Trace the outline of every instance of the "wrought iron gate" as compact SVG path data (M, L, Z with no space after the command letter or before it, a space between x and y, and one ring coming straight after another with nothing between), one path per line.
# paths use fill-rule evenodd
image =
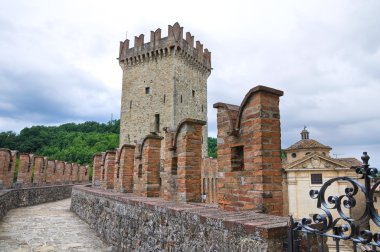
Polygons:
M380 251L380 233L373 233L368 226L369 221L372 220L374 224L380 227L380 217L374 206L374 194L380 184L380 180L375 181L378 171L376 168L370 168L368 162L370 158L365 151L362 156L363 166L356 168L356 173L360 175L360 179L364 179L364 186L356 179L348 177L339 177L328 180L321 186L320 190L311 190L309 194L312 199L317 199L317 207L322 213L318 214L314 214L312 218L304 218L299 221L294 221L290 215L287 246L287 252L310 251L327 251L326 242L327 238L332 239L336 251L340 251L340 248L343 241L350 241L353 251ZM327 196L325 191L336 181L344 181L348 184L343 195ZM345 214L343 208L351 209L361 203L365 203L363 214L359 217L355 219ZM359 193L363 193L365 197L366 202L357 202L354 196ZM336 211L339 216L335 219L331 211Z

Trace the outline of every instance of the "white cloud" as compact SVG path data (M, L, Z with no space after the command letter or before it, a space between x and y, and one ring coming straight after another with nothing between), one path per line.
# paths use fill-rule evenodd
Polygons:
M128 1L28 1L9 1L0 10L0 90L0 114L2 118L0 130L14 130L36 123L54 123L82 119L107 120L111 113L118 116L120 103L121 71L116 59L120 40L124 40L127 31L130 40L143 32L149 38L149 31L162 28L164 37L167 33L167 25L177 21L189 31L212 52L213 71L208 82L209 131L212 136L216 133L216 116L211 104L221 101L239 105L248 90L258 84L269 86L283 90L285 94L281 99L282 127L282 141L285 148L299 139L299 132L305 124L310 128L311 136L332 147L347 146L342 152L346 154L361 153L366 146L379 146L380 132L377 128L380 118L378 111L380 100L376 97L380 92L380 35L377 31L380 24L378 13L380 2L375 0L365 1L332 1L328 2L312 1L241 1L234 3L227 1L194 1L184 4L173 0L162 2L145 0L144 4ZM12 111L23 109L22 104L28 104L35 112L19 116L11 115ZM16 97L21 94L27 94L40 99L33 104L33 99ZM380 165L380 159L372 155L374 164ZM3 98L5 93L14 97Z

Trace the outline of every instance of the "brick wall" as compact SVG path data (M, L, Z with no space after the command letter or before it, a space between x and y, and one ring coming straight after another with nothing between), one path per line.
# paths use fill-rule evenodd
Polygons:
M21 184L26 187L31 185L32 183L32 162L33 156L32 154L24 153L20 153L19 156L20 159L19 164L19 169L17 178L17 182Z
M10 150L6 149L0 149L0 189L5 188L9 188L11 187L13 183L14 163L12 154Z
M221 207L228 210L243 210L254 209L273 214L282 215L283 209L283 205L281 163L280 151L281 147L281 138L279 108L279 97L283 95L282 91L262 86L257 86L249 91L240 106L218 103L213 106L217 108L218 132L218 169L219 173L218 184L218 202Z
M134 186L133 192L139 195L150 197L159 197L161 183L160 178L160 157L161 143L162 137L154 135L148 135L143 139L141 144L136 149L136 160L134 168L134 172L133 176Z
M45 180L44 176L45 164L46 161L44 157L40 156L34 156L33 161L33 168L34 172L33 179L33 184L37 185L41 185L44 184Z
M203 197L202 202L210 204L216 204L217 202L217 180L218 166L217 159L211 158L203 158L202 161L201 165L202 187L201 185L202 191L201 193Z
M181 202L201 202L201 184L202 140L202 132L205 122L203 121L192 119L184 119L178 126L176 129L165 128L165 140L166 144L165 149L164 171L162 175L162 184L161 197L170 200Z
M107 151L104 156L103 159L103 167L101 184L101 188L106 189L113 189L114 187L114 176L116 157L116 151Z
M103 160L103 155L102 153L98 153L93 155L93 169L92 182L93 186L97 187L100 186L102 178Z
M67 183L69 184L78 182L78 174L82 172L78 164L72 163L74 164L65 163L61 161L53 161L41 156L36 156L32 154L24 153L20 153L17 151L11 151L8 149L0 149L0 189L19 188L23 187L24 188L35 186L40 186L58 184ZM89 180L88 171L82 178L82 182L87 183ZM88 170L88 166L87 168L83 166L83 169Z
M114 177L115 175L114 181L115 179L115 191L120 192L133 192L133 177L134 161L135 147L136 146L132 145L125 144L118 150L117 155L118 158L116 164L116 171Z

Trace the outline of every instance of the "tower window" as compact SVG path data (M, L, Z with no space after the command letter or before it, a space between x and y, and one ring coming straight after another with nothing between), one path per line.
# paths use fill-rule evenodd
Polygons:
M167 102L166 101L166 95L164 95L163 99L163 103Z
M183 101L182 94L180 97L180 101L182 104Z
M311 174L311 184L321 184L323 183L322 178L322 174Z
M243 171L244 169L244 146L237 146L232 148L231 149L231 163L232 171Z
M201 112L204 112L204 108L202 104L201 107Z
M130 102L130 106L129 107L131 111L132 108L132 99Z
M138 178L142 178L142 164L139 164L138 169Z
M195 90L192 90L192 97L195 97Z
M154 129L155 132L159 132L160 126L160 116L159 114L155 114Z
M145 90L145 94L151 94L151 88L150 87L146 87Z
M172 160L171 174L173 175L177 175L177 171L178 159L177 157L173 157Z

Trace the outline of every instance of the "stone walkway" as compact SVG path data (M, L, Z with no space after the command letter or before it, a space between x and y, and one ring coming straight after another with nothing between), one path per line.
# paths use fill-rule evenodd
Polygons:
M71 200L67 199L60 201L22 208L15 209L8 212L4 219L0 223L0 251L12 252L15 251L20 252L26 251L30 252L55 251L112 251L112 247L105 244L87 224L69 210Z

